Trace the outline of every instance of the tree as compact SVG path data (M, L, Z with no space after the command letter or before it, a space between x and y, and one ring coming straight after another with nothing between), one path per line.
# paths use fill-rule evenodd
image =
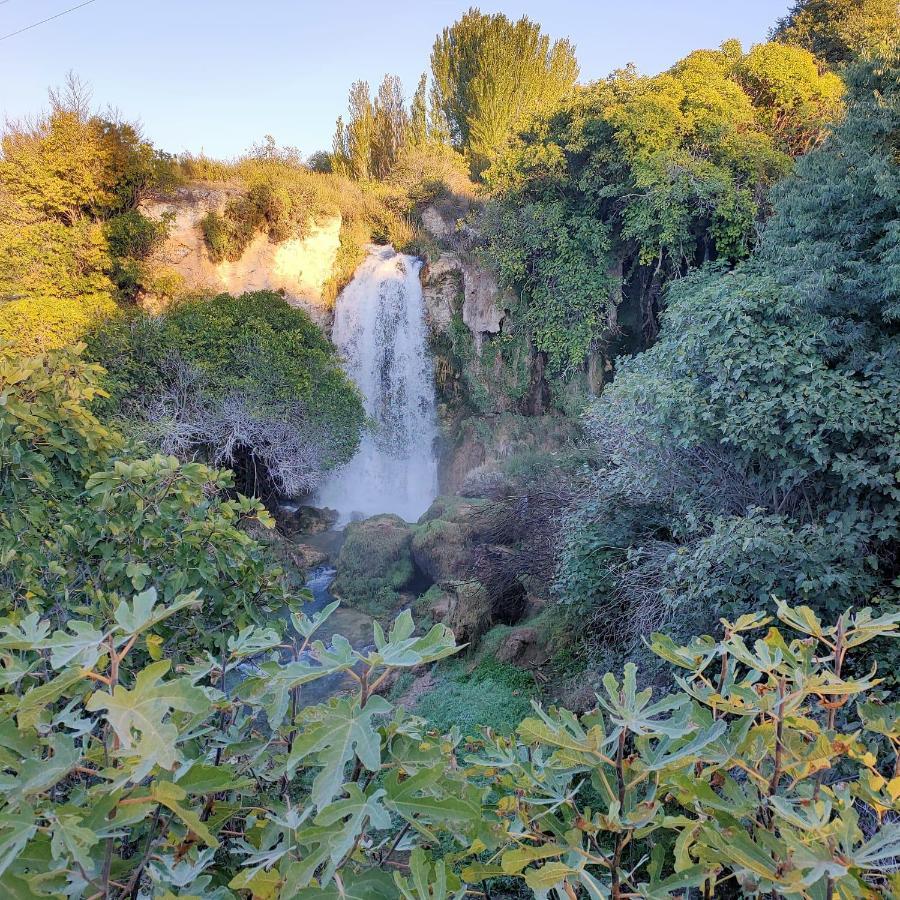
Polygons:
M480 173L503 151L515 133L525 127L535 114L556 105L572 88L579 73L573 45L567 40L550 41L549 37L541 34L540 26L525 17L514 23L502 14L487 15L472 7L459 21L444 30L436 40L430 57L438 107L446 117L454 145L468 154L475 172Z
M631 68L616 72L608 79L583 88L529 127L483 175L496 192L485 221L488 249L505 280L519 289L522 315L538 348L549 355L551 376L575 374L590 354L623 343L632 348L650 343L657 334L660 297L668 281L711 259L735 262L749 255L768 209L767 192L790 169L792 156L816 144L840 110L842 83L833 73L820 74L810 53L802 49L767 43L745 54L737 41L728 41L719 51L694 51L661 75L644 78Z
M896 162L896 137L900 104L899 67L896 57L858 63L846 73L854 102L829 145L799 160L795 172L773 194L780 211L765 233L764 250L776 278L790 292L828 318L830 338L847 353L895 339L900 310L900 237L897 224L900 207L900 174Z
M879 596L891 608L896 601L900 503L895 464L900 455L900 370L898 366L898 232L900 187L895 158L897 63L872 61L851 74L848 115L774 192L774 211L757 254L731 272L711 265L669 287L659 340L650 350L622 362L613 385L593 407L591 428L602 464L571 515L564 552L562 589L595 609L598 623L615 622L613 641L620 645L628 621L632 642L658 621L687 629L714 610L734 617L789 592L829 617L856 595Z
M410 111L410 143L419 146L424 145L429 135L427 95L427 76L424 72L421 76L411 102Z
M374 137L374 108L370 98L368 82L356 81L351 86L348 99L349 115L347 125L347 134L346 145L352 173L358 180L366 180L372 175L372 149Z
M773 40L803 47L834 68L841 67L863 53L889 53L900 44L900 16L895 0L796 0L787 16L780 18L772 32Z
M66 90L51 93L49 113L33 122L9 123L2 136L0 162L0 336L27 351L59 347L74 342L94 323L115 313L115 299L132 297L142 277L141 262L165 230L148 222L135 208L149 187L164 176L165 161L130 123L105 119L90 111L90 93L71 75ZM141 231L149 240L138 243L114 240L127 232Z
M374 103L374 115L372 149L372 173L376 178L383 179L388 175L409 136L409 117L404 102L402 86L399 77L392 75L385 75Z

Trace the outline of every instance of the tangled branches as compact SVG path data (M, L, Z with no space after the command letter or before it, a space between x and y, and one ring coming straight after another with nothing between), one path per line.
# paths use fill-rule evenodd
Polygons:
M200 455L216 465L227 465L237 473L242 488L263 497L273 493L284 496L299 496L315 489L323 476L330 438L325 429L312 421L303 404L296 402L279 406L276 417L269 409L255 407L251 396L237 392L218 398L204 391L204 380L200 372L175 354L164 363L168 378L165 390L144 402L142 417L146 423L149 438L165 452L184 458Z

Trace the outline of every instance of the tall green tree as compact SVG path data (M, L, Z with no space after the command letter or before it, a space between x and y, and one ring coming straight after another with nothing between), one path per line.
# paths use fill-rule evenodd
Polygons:
M428 137L429 128L428 123L428 109L427 74L423 73L420 78L410 106L410 141L415 145L420 146L424 144Z
M489 250L505 279L519 288L522 315L538 348L548 354L551 374L577 371L590 353L618 340L620 329L627 328L630 346L651 342L656 336L661 293L668 281L711 259L734 262L749 255L768 209L767 192L790 169L792 156L818 143L841 108L842 80L830 73L820 73L809 51L768 43L745 54L737 41L729 41L718 51L694 51L661 75L643 78L631 68L617 72L608 79L583 88L529 128L484 175L496 192L486 222Z
M405 105L401 80L395 75L385 75L374 102L373 111L374 116L371 161L372 174L377 178L387 177L400 152L409 138L409 115Z
M572 89L578 74L578 66L573 45L566 39L554 41L542 33L539 25L524 17L513 23L503 14L487 15L473 7L436 39L431 56L431 63L438 104L449 124L451 138L456 148L467 151L475 172L481 172L503 151L514 134L525 126L536 113L554 106Z

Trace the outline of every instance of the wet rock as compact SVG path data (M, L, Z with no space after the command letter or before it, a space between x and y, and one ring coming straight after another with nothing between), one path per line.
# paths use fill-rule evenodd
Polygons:
M310 545L301 543L294 545L290 552L292 562L299 568L306 571L316 568L328 562L328 554L324 551Z
M289 535L298 534L318 534L330 530L337 520L338 514L335 510L318 508L299 504L295 502L283 502L276 507L273 514L279 529L284 533Z

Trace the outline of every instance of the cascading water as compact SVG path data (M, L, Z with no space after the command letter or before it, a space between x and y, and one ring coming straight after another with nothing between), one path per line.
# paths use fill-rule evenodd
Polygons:
M427 342L422 292L419 277L420 262L414 257L395 252L391 247L370 246L368 256L337 300L332 339L344 358L346 370L362 392L366 413L375 425L363 436L358 452L348 464L332 474L319 493L319 505L338 510L340 526L357 517L367 517L382 513L394 513L408 521L414 521L425 511L437 494L437 463L435 453L437 426L433 368Z

